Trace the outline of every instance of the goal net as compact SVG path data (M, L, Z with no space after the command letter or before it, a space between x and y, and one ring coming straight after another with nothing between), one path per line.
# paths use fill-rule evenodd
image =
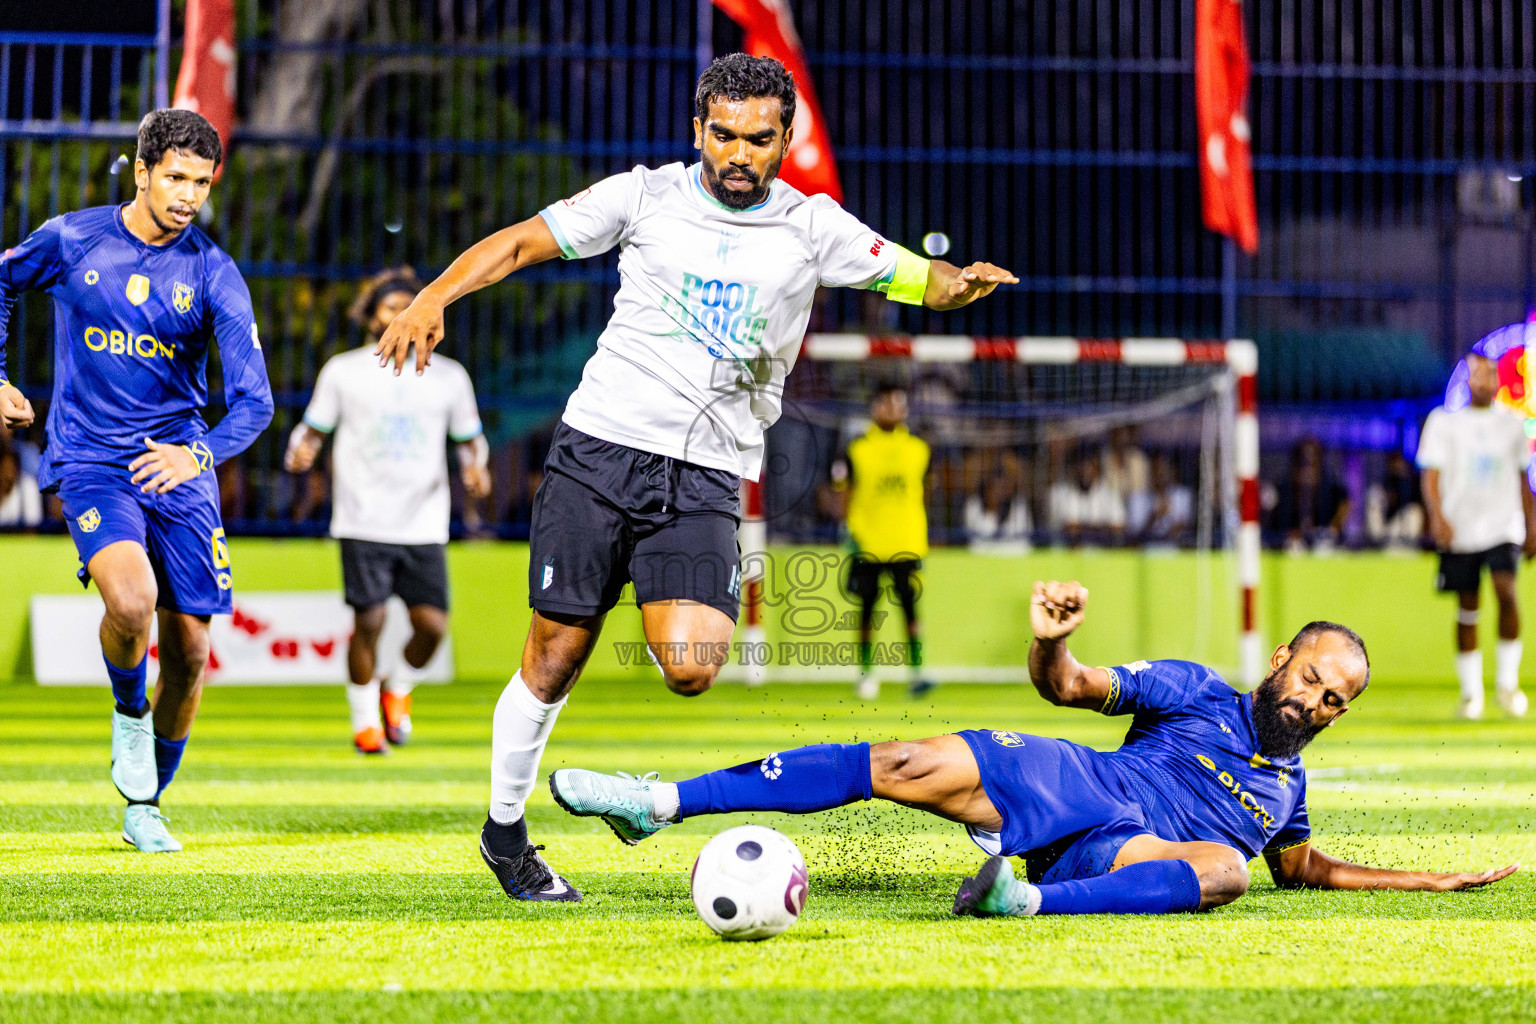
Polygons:
M870 401L885 388L906 391L911 431L932 447L924 495L931 549L924 561L920 607L928 675L938 681L1024 680L1029 593L1034 578L1081 578L1090 583L1096 612L1079 645L1094 658L1182 657L1214 665L1235 682L1257 684L1261 661L1255 601L1259 567L1255 346L1249 341L808 334L783 392L781 418L769 433L762 481L748 486L742 535L744 611L733 670L750 681L855 678L856 606L844 583L851 544L842 521L847 491L840 488L846 445L870 428ZM877 628L880 675L901 679L905 634L899 603L885 599Z

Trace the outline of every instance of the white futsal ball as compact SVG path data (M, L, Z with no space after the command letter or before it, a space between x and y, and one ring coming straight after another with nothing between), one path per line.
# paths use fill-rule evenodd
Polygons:
M797 920L804 907L808 889L808 872L803 856L791 839L772 829L754 824L732 828L715 836L703 847L694 865L691 881L691 896L698 913L710 928L726 940L761 940L781 934Z

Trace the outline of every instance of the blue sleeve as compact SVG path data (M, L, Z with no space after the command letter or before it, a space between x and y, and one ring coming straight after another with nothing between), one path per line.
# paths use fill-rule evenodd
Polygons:
M1184 707L1192 700L1204 681L1198 671L1201 667L1188 662L1167 660L1163 661L1140 661L1106 669L1110 676L1110 690L1100 711L1106 715L1116 715L1145 713L1166 714Z
M270 422L274 411L274 404L248 288L233 263L225 262L213 276L209 294L209 310L222 364L227 414L204 438L212 463L216 465L244 451Z
M1306 800L1304 793L1291 816L1262 849L1265 855L1276 855L1309 842L1311 834Z
M61 219L55 218L46 222L18 246L0 253L0 382L7 382L5 361L11 311L19 294L31 290L47 291L64 276L62 248Z

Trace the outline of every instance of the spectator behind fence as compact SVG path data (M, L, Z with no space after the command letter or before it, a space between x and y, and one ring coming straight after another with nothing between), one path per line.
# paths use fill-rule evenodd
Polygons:
M0 526L38 526L42 520L42 501L35 475L24 468L20 454L12 441L10 431L0 428Z
M1293 448L1289 476L1280 487L1273 528L1280 534L1287 549L1295 553L1307 549L1326 551L1337 545L1350 511L1350 501L1346 490L1325 467L1322 445L1316 438L1304 438Z
M1370 484L1365 501L1365 526L1368 539L1375 544L1397 549L1418 547L1424 534L1425 518L1419 475L1400 451L1394 451L1388 458L1384 480Z
M1103 456L1103 475L1106 483L1120 494L1127 503L1147 493L1150 482L1149 458L1137 444L1137 428L1133 425L1123 425L1113 429L1110 433L1109 445Z
M1177 544L1185 541L1192 521L1193 498L1190 488L1179 483L1171 462L1166 455L1160 453L1152 460L1150 473L1151 481L1149 490L1131 494L1127 500L1127 531L1131 541L1149 544Z
M1027 500L1020 493L1016 481L1004 470L988 475L977 492L970 494L964 506L964 523L969 545L973 551L1005 551L1009 553L1024 553L1029 550L1033 525Z
M1082 457L1077 460L1072 480L1060 480L1050 490L1050 512L1051 528L1057 539L1073 546L1084 543L1092 544L1117 543L1123 538L1125 523L1125 504L1122 494L1102 478L1100 457L1096 454Z

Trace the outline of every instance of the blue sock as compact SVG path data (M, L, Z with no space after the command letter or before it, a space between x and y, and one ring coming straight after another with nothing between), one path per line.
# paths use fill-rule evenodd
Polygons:
M179 767L189 737L178 740L165 739L157 731L154 736L155 751L158 779L158 788L156 799L169 785Z
M1115 871L1091 878L1038 886L1042 897L1039 914L1159 914L1196 911L1201 900L1198 876L1189 862L1181 860L1155 860L1135 863Z
M146 692L147 656L141 659L138 665L131 669L120 669L103 656L111 684L118 712L128 717L141 718L150 708Z
M766 810L802 813L824 810L872 797L869 743L813 745L773 754L760 761L754 761L678 783L679 811L681 818L743 810Z

